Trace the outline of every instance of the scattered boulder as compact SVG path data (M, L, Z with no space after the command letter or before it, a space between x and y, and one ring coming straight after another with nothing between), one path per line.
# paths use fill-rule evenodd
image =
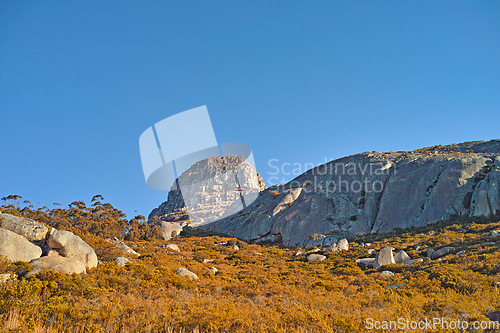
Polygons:
M173 222L171 222L161 221L161 228L163 237L165 241L168 241L177 236L181 233L183 229L183 225L179 223Z
M401 284L394 284L386 287L387 290L388 288L388 290L400 288L405 286L405 284L403 283Z
M115 245L122 254L128 256L138 257L141 255L135 251L127 245L122 241L121 241L116 238L112 240L107 239L107 241Z
M261 255L263 254L254 250L251 250L250 252L257 255Z
M0 212L0 227L15 233L26 238L27 240L35 242L44 240L48 232L48 228L44 224L40 223L28 218L13 216L15 215Z
M360 263L366 265L364 266L368 266L373 264L375 260L375 258L360 258L362 259L358 259L357 258L356 263Z
M466 319L470 318L470 314L465 312L458 312L457 314L463 318Z
M309 254L311 255L307 256L307 260L309 263L322 261L326 259L326 256L318 254Z
M485 316L492 321L496 322L500 322L500 311L496 311L494 312L490 312L490 313Z
M326 254L327 253L331 252L334 253L339 253L340 251L340 250L337 245L337 243L335 243L330 245L325 249Z
M500 236L500 230L494 230L491 232L491 236Z
M216 274L219 270L217 268L212 266L212 268L211 266L209 270L213 273Z
M458 255L464 254L467 252L464 250L460 250L462 251L459 251L455 254Z
M24 237L6 229L0 228L0 256L4 256L6 260L13 262L20 261L24 261L28 262L34 259L39 258L42 254L42 249L29 241Z
M3 273L5 274L0 274L0 284L7 282L7 281L16 279L16 275L11 273Z
M175 273L176 275L186 277L190 279L191 280L197 280L199 279L197 275L194 273L185 268L181 267L180 267L176 269Z
M52 228L48 243L50 249L57 249L62 256L78 260L84 264L86 268L93 268L97 266L98 262L97 256L93 248L91 247L78 236L69 231L58 231Z
M128 263L130 263L130 260L128 258L122 257L118 257L115 259L115 263L117 266L121 266L123 267Z
M322 251L318 248L314 248L310 250L306 252L305 251L305 255L311 254L312 253L316 253Z
M371 255L377 252L376 251L375 249L368 249L366 252L367 255Z
M337 248L341 251L348 251L349 246L348 245L348 241L345 237L337 242Z
M454 248L452 247L444 247L432 253L431 259L433 259L434 260L444 256L453 252L454 250Z
M294 256L296 257L301 255L304 253L300 250L298 250L295 254Z
M385 270L385 271L380 272L380 275L384 277L393 277L394 275L394 273L390 271Z
M203 259L203 263L209 263L214 261L214 259Z
M408 256L408 254L403 250L399 250L394 257L394 259L395 263L399 264L403 264L407 262L412 259Z
M232 249L236 251L238 251L240 249L238 245L233 245Z
M392 251L393 251L393 247L382 247L376 257L374 261L373 266L376 270L377 269L385 265L389 265L395 263Z
M86 273L86 269L84 264L78 260L57 255L53 255L51 256L47 256L32 260L30 263L32 265L33 269L27 273L27 277L39 273L43 270L54 270L58 272L70 274L75 273L79 274Z
M436 252L435 250L431 248L431 250L430 248L427 252L427 257L432 259L433 254Z
M180 252L180 249L178 245L174 244L168 244L164 247L168 250L171 250L176 252Z
M424 260L421 258L417 258L419 259L411 259L405 262L404 263L404 264L409 266L417 262L421 262Z

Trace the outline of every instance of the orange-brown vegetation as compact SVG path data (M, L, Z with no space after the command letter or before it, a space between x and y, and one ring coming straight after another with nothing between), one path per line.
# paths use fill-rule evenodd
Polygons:
M365 331L365 319L396 320L401 317L414 319L438 317L459 318L459 312L469 313L469 320L488 320L484 314L500 310L500 295L493 283L500 280L499 243L485 245L491 238L491 230L500 227L500 223L479 219L475 223L468 219L445 222L432 227L412 230L400 230L387 234L359 237L357 241L372 242L371 249L387 245L405 249L412 258L423 257L427 249L451 245L459 249L467 249L466 255L447 255L440 261L427 259L411 266L393 265L382 268L396 273L391 279L380 276L379 271L355 263L355 259L365 257L367 248L351 242L349 252L329 253L326 260L308 264L303 257L291 258L296 250L273 245L261 246L219 236L181 237L174 242L180 246L181 252L167 251L163 246L166 242L152 237L148 240L143 232L126 243L142 255L124 267L116 266L112 260L116 257L112 245L103 239L112 236L127 238L123 228L130 228L132 223L110 205L95 202L90 208L81 203L72 203L69 208L39 211L6 205L1 210L32 217L57 228L68 228L78 232L96 251L103 263L81 275L69 275L45 271L29 279L18 278L0 285L0 327L5 331L30 332L356 332ZM29 269L29 264L0 262L0 273L13 272L21 276ZM173 274L178 267L185 267L198 275L200 279L191 281ZM213 246L224 241L241 245L238 252L230 246ZM208 269L213 266L219 271L215 274ZM140 218L135 220L139 225L146 223ZM418 244L423 248L418 251L413 248ZM433 228L435 235L427 233ZM204 263L204 259L214 260Z

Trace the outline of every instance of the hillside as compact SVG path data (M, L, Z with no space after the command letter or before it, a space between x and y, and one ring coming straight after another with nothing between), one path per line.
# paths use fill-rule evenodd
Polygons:
M402 317L416 320L435 317L472 322L476 320L490 322L486 316L500 309L498 285L500 281L500 238L495 231L500 229L500 222L496 219L469 217L457 218L434 225L352 238L347 251L335 252L320 247L316 254L324 252L326 259L316 262L308 262L306 254L295 255L298 250L277 245L248 244L237 239L218 236L185 236L166 242L153 236L141 238L147 225L135 218L133 224L126 220L110 204L97 204L90 208L81 202L66 209L51 210L23 207L7 204L0 208L1 212L34 218L49 226L61 228L71 220L69 228L94 248L100 261L96 268L88 269L86 274L68 274L44 271L28 279L21 278L30 268L28 263L0 262L0 273L14 273L15 277L0 284L0 326L3 331L32 332L354 332L365 331L366 319L395 320ZM397 251L404 249L411 259L423 258L411 265L393 264L376 269L357 263L357 259L375 256L383 246L391 246ZM141 256L129 258L129 262L122 267L114 261L121 253L115 243L105 240L115 235L123 240L124 235L118 228L122 223L138 235L134 241L125 242ZM450 253L434 260L427 258L428 250L446 247L454 246ZM180 266L194 273L199 279L176 275ZM97 224L98 219L107 223ZM376 251L368 255L370 248Z

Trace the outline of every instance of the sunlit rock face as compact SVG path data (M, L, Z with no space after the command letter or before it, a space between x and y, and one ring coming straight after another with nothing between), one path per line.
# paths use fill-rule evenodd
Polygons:
M261 191L266 188L263 179L255 170L253 166L242 157L238 156L226 156L224 157L210 157L195 164L181 175L173 185L168 195L167 201L163 203L157 208L153 210L149 216L151 222L156 215L164 222L184 223L188 221L190 226L198 226L215 221L223 217L236 213L252 203Z
M345 157L314 168L299 176L287 184L264 189L252 204L242 210L202 227L250 241L263 242L276 242L291 246L328 246L342 238L360 234L391 231L395 229L426 225L455 216L500 216L500 140L491 140L425 148L410 152L391 152L387 153L369 152Z

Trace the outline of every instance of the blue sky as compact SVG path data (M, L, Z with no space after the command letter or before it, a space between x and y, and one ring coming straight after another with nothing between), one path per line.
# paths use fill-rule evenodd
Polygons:
M268 164L297 163L304 165L365 151L409 150L432 145L499 138L500 80L500 1L314 1L193 1L173 3L162 1L139 2L135 1L1 1L0 6L0 195L19 194L35 203L46 205L56 202L66 205L75 200L88 200L95 194L99 194L132 217L134 213L146 215L166 198L166 193L148 188L145 183L139 158L138 137L145 129L166 117L197 106L207 105L218 141L245 143L253 148L258 170L268 183L273 169ZM294 175L277 175L289 181Z

